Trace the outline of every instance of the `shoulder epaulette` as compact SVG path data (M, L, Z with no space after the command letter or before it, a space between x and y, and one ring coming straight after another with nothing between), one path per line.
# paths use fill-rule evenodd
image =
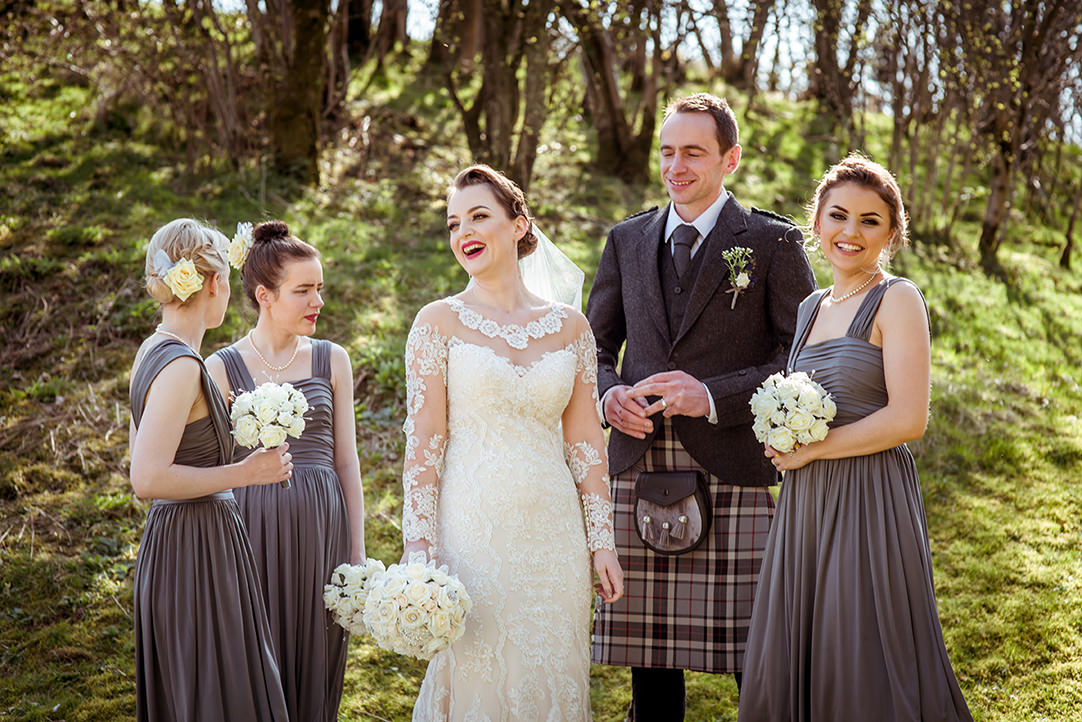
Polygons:
M659 209L657 205L647 209L641 210L626 217L624 220L629 220L645 214L653 212Z
M776 212L759 208L753 206L751 209L752 212L780 221L788 225L797 226L798 224L794 219L784 216Z

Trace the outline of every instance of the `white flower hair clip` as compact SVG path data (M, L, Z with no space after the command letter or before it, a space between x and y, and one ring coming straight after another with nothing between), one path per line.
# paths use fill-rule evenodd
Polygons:
M154 256L153 266L155 275L161 278L177 298L183 303L192 295L202 289L204 278L198 271L191 260L183 257L173 262L164 250L158 249Z
M237 223L237 230L229 245L228 252L228 258L230 263L235 269L240 270L243 266L253 245L253 233L252 235L253 224L249 222Z

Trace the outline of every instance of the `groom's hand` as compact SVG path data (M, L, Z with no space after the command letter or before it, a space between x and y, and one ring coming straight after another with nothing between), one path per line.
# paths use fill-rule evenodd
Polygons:
M646 417L661 412L667 418L677 415L683 415L691 417L707 417L710 413L710 402L707 390L703 383L685 372L676 370L654 374L640 381L628 392L628 396L635 400L643 400L647 397L660 397L644 409Z
M647 403L644 399L628 396L633 387L625 385L619 385L611 388L604 397L604 410L605 419L609 425L623 433L636 438L642 439L653 430L653 424L647 417L645 410Z

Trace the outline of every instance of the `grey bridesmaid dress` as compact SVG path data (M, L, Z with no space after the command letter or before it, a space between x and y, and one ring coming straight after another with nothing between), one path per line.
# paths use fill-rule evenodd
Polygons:
M932 566L921 493L913 456L904 444L875 454L817 461L785 474L767 544L749 629L738 718L740 722L807 722L873 720L880 722L928 722L972 720L948 658L937 613ZM796 335L788 365L790 370L807 372L833 396L838 409L833 428L860 420L888 403L881 349L868 342L878 308L888 286L907 280L893 277L867 292L845 336L805 345L825 290L814 293L800 305Z
M286 705L252 553L232 492L227 491L188 500L154 500L149 510L135 568L134 603L138 721L197 722L211 720L287 722ZM231 463L232 445L228 416L217 388L203 367L201 383L210 415L187 424L174 458L176 464L203 468ZM149 349L132 380L131 405L135 427L141 422L150 385L168 363L185 355L203 361L185 345L170 339Z
M265 599L290 719L307 722L336 720L342 692L349 634L332 620L322 601L323 588L335 567L349 561L350 542L347 511L339 479L334 467L333 404L330 363L330 341L312 339L312 377L290 383L303 392L309 403L305 431L299 439L288 439L294 465L290 489L278 485L252 486L235 490L236 500L249 534ZM231 346L216 352L226 367L231 391L236 394L256 388L239 352ZM236 448L237 458L244 458L252 450Z

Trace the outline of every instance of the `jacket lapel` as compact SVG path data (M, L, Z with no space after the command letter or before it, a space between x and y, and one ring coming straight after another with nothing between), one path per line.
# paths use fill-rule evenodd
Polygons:
M730 191L714 227L698 252L703 254L699 273L685 312L681 326L672 343L677 343L696 321L722 282L727 280L727 266L722 256L723 252L739 244L741 235L747 231L747 211L736 201Z
M662 293L658 262L659 246L668 214L668 204L654 213L653 217L643 227L643 235L639 245L639 257L636 266L639 271L637 280L642 291L642 299L645 304L644 312L649 314L665 339L671 339L671 334L666 313L666 308Z

